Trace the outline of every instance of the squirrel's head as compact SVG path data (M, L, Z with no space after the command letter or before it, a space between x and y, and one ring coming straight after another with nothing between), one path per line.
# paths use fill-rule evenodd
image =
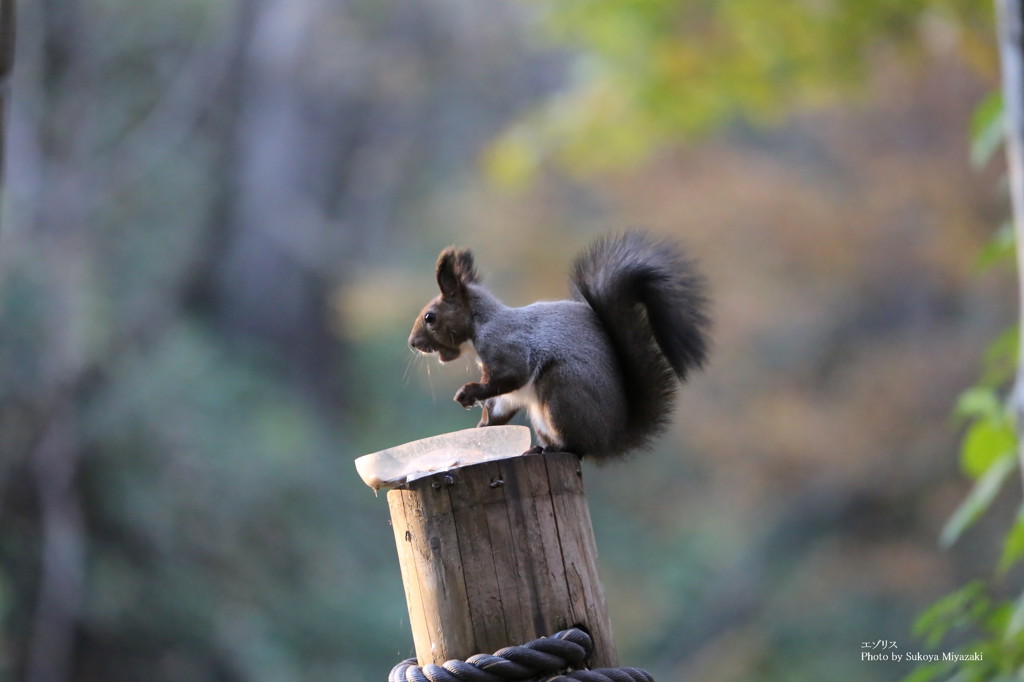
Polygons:
M459 358L463 344L472 339L473 329L468 286L479 281L474 265L472 253L468 250L450 247L441 252L436 267L436 277L441 294L423 308L414 324L408 341L410 348L425 354L437 352L442 363Z

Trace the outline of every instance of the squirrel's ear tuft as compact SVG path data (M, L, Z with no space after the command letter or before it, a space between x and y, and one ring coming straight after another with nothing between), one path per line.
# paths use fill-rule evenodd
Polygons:
M457 249L453 247L449 247L440 254L437 264L437 279L442 295L451 296L460 294L466 285L478 282L479 278L476 272L472 252L466 249Z

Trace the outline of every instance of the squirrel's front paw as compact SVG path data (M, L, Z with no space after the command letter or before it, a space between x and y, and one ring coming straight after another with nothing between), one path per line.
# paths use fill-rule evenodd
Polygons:
M455 401L468 410L475 405L479 399L478 394L479 384L470 382L464 385L458 390L454 397Z

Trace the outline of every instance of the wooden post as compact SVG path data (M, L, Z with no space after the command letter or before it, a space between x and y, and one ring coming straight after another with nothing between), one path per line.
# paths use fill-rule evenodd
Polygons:
M467 466L420 479L387 493L419 665L466 658L476 653L490 653L505 646L516 645L575 626L583 627L594 639L591 667L618 666L603 590L598 575L596 546L584 493L579 458L566 452L522 456Z

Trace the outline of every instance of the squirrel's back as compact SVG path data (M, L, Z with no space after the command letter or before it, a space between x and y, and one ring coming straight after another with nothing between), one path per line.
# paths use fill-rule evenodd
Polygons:
M683 252L670 243L654 239L642 232L628 231L619 235L600 239L576 259L571 272L577 298L586 301L594 311L611 341L621 372L628 413L625 431L615 449L620 453L647 446L666 426L679 382L705 364L709 348L707 302L704 280Z

